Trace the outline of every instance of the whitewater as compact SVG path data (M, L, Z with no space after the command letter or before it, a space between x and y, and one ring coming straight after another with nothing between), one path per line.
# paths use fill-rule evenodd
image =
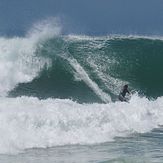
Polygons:
M25 149L34 148L44 148L56 146L78 144L84 145L102 143L112 141L115 137L126 136L129 134L150 132L153 129L163 124L162 116L163 112L162 108L163 106L162 97L154 101L150 101L145 98L140 99L136 95L132 98L130 103L123 103L119 102L108 104L79 104L69 100L54 99L40 100L37 98L30 97L8 98L0 98L0 110L1 114L0 118L1 140L0 144L1 148L0 153L17 152Z
M35 24L24 37L15 37L11 38L3 37L0 38L0 141L0 159L4 162L29 162L28 158L31 157L33 162L40 162L39 157L42 157L42 161L52 162L102 162L106 161L119 162L148 162L152 161L161 162L162 158L160 154L156 153L157 150L163 151L163 144L161 139L162 133L163 117L163 94L161 84L162 79L161 74L162 67L160 68L162 58L159 58L163 49L163 42L160 38L137 36L107 36L99 37L66 35L62 35L62 30L56 21L51 22L45 21ZM130 88L135 90L129 103L121 102L117 101L117 96L123 84L128 83ZM154 58L157 62L154 70L151 66ZM150 79L149 71L154 74L156 80ZM149 141L156 143L158 145L148 144ZM154 47L154 51L150 51L149 47ZM56 151L60 151L65 156L62 156ZM70 156L66 153L70 151ZM128 153L124 155L123 151ZM82 156L83 160L79 161ZM70 160L66 160L69 156Z

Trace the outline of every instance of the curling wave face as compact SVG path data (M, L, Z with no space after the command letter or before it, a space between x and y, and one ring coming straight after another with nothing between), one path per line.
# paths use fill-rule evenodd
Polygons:
M42 22L42 23L35 25L29 32L26 37L3 38L1 36L0 41L0 92L1 96L6 96L9 91L13 89L16 85L20 83L24 83L32 81L34 78L38 76L40 71L45 67L49 67L50 63L50 61L48 58L44 58L40 56L36 56L36 51L38 46L41 46L42 42L52 37L56 36L59 32L58 28L52 32L50 24L42 25L46 22Z
M105 103L116 100L116 95L119 94L122 85L129 83L130 88L138 91L148 97L155 98L163 95L163 88L162 84L163 80L162 74L163 68L162 63L163 41L160 39L137 37L97 37L69 36L64 36L56 35L50 38L43 39L35 44L35 49L32 54L28 53L22 57L17 57L23 62L23 66L17 69L16 69L15 65L11 66L19 72L15 74L21 73L19 81L11 82L13 88L17 84L15 89L8 88L10 95L14 97L23 95L34 96L41 98L47 98L51 97L64 99L67 98L75 100L79 102L105 102ZM25 56L29 61L27 65L22 61ZM11 81L8 77L10 73L6 78ZM15 62L17 63L17 58Z

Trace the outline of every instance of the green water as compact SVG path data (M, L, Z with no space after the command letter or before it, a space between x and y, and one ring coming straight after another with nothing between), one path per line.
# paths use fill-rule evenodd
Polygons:
M38 77L33 80L32 82L24 84L24 83L18 85L15 89L10 92L10 96L18 96L23 95L36 96L40 98L46 98L50 97L59 98L69 98L81 102L103 102L102 98L98 96L97 90L93 89L92 83L85 81L86 76L77 72L76 68L80 65L91 81L96 84L101 91L109 95L114 101L124 83L128 83L131 90L138 91L140 95L146 96L150 98L155 98L163 95L163 64L162 66L163 58L163 41L154 39L146 38L112 37L114 38L104 37L90 38L74 39L70 37L63 37L54 38L42 43L38 46L36 55L50 59L52 63L50 68L45 67ZM76 65L72 66L71 60L75 60Z

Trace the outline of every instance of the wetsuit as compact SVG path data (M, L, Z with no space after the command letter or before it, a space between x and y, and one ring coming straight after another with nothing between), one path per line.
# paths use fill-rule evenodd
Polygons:
M126 93L130 93L128 89L126 88L122 88L124 89L120 92L119 96L119 100L122 101L127 101L127 99L125 97Z

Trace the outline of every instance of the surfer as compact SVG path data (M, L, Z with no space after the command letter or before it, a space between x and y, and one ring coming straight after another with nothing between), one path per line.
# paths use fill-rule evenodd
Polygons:
M127 103L128 99L126 97L125 99L126 93L130 94L130 93L128 89L128 85L124 85L123 89L122 90L119 95L119 100L122 101L126 101Z

